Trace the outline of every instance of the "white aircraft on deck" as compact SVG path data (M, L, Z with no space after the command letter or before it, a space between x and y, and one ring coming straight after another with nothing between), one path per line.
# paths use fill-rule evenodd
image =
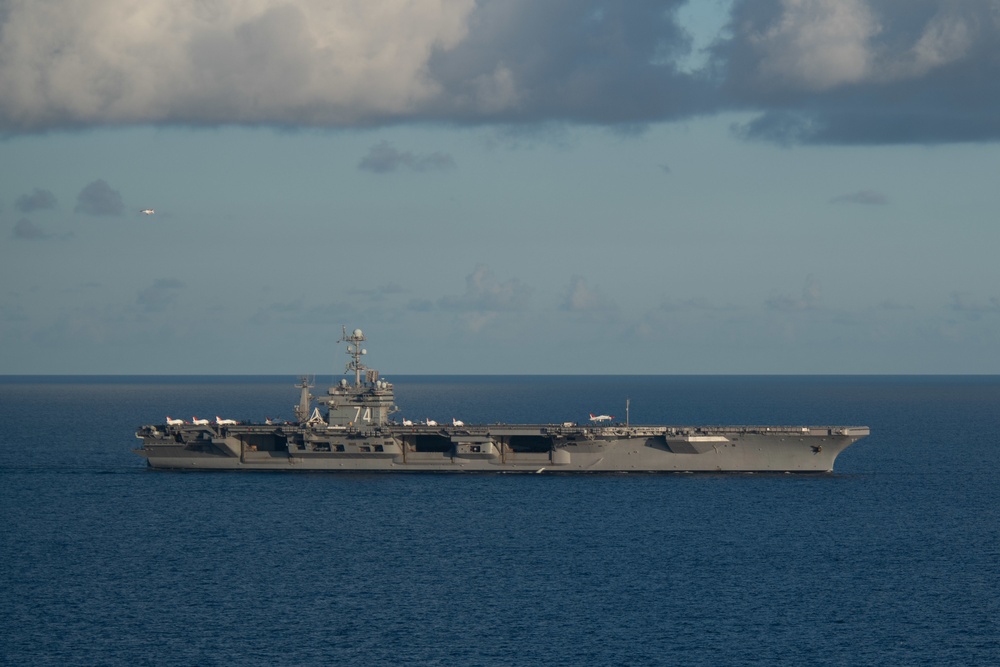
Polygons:
M176 426L183 425L184 421L181 419L173 419L166 415L166 424L172 426Z
M194 425L209 425L209 422L210 423L208 419L199 419L195 416L196 417L192 417L192 422L190 422Z
M232 419L222 419L218 416L216 416L216 421L214 422L218 425L236 425L238 422Z
M599 422L610 421L614 419L614 416L608 415L595 415L590 412L589 417L591 422Z
M437 426L438 424L435 420L427 419L426 418L425 423L428 426Z
M453 421L453 425L454 427L458 427L465 426L465 424L463 421L453 418L452 421Z
M412 420L408 420L404 418L402 421L403 425L406 426L412 426L413 424Z

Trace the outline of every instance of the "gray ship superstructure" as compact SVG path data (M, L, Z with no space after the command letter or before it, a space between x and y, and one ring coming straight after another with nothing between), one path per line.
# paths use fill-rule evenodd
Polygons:
M396 422L389 417L397 411L392 384L379 378L379 373L363 365L365 335L359 328L348 334L345 327L343 338L350 358L346 373L353 373L353 385L346 377L329 388L325 396L313 397L307 377L301 381L295 422L236 423L218 418L213 422L169 420L167 424L142 426L135 435L144 443L136 452L146 458L150 467L165 469L212 469L392 472L424 471L431 472L832 472L838 453L870 432L866 426L660 426L594 423L583 425L570 422L551 424L465 424L454 419L451 424Z

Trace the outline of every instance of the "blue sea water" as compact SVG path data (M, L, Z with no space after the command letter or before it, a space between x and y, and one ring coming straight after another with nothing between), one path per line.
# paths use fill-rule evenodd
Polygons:
M0 377L0 663L12 665L612 665L1000 665L1000 377L394 377L401 417L476 422L561 422L604 411L623 417L627 397L632 423L869 425L873 434L843 452L832 475L409 475L157 472L132 453L134 427L173 417L290 418L297 395L290 377Z

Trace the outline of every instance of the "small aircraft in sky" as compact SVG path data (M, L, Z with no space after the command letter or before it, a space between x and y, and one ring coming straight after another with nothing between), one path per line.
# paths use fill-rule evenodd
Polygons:
M148 208L140 210L140 213L146 215L151 215L155 214L155 210L151 208Z
M590 412L589 417L591 422L597 422L610 421L614 419L614 416L608 415L595 415Z

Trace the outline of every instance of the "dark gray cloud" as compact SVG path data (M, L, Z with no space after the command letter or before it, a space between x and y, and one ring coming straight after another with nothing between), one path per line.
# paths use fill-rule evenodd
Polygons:
M379 4L340 0L285 0L282 4L237 3L221 12L212 4L146 0L142 22L86 20L92 16L128 16L129 0L94 0L69 4L54 15L44 3L0 3L0 134L107 125L142 124L368 127L417 122L531 127L576 122L633 131L648 124L728 111L755 112L754 118L734 128L740 137L774 142L869 144L997 141L1000 133L1000 15L993 0L739 0L718 4L730 11L728 25L712 45L707 66L691 72L692 37L679 22L678 9L697 0L458 0L445 3L399 3L387 12ZM387 147L363 159L361 168L381 173L401 168L428 169L450 166L446 155L415 156Z
M381 174L393 172L402 169L421 172L435 170L446 170L455 168L455 161L450 155L438 152L426 154L416 154L406 151L400 151L384 141L371 147L370 151L358 164L359 169Z
M682 117L712 109L715 92L705 78L680 71L675 62L691 51L691 36L677 23L676 12L685 0L580 1L576 0L503 0L478 3L469 21L467 37L451 49L436 49L429 61L430 75L442 85L444 93L435 100L428 113L461 121L511 123L565 121L594 124L631 125Z
M870 190L864 190L856 192L840 195L831 199L831 203L850 203L866 205L886 205L889 199L883 194L879 192Z
M22 218L15 223L12 232L13 239L34 240L49 238L49 234L36 224L27 218Z
M75 212L98 216L117 216L123 214L124 206L120 193L112 188L103 180L99 179L89 184L82 189L77 198L77 203L75 207Z
M780 0L735 0L729 26L731 37L717 42L713 49L715 70L721 77L726 104L733 108L759 110L762 114L735 129L742 137L781 143L820 143L873 144L996 141L1000 135L1000 20L995 3L978 0L815 0L811 2L784 2Z
M136 304L146 312L156 312L161 311L174 303L179 293L186 285L180 280L168 278L161 278L156 280L149 286L138 292Z
M26 213L37 210L52 209L56 207L56 197L51 191L36 188L31 194L24 194L18 197L15 203L15 207L21 212Z

